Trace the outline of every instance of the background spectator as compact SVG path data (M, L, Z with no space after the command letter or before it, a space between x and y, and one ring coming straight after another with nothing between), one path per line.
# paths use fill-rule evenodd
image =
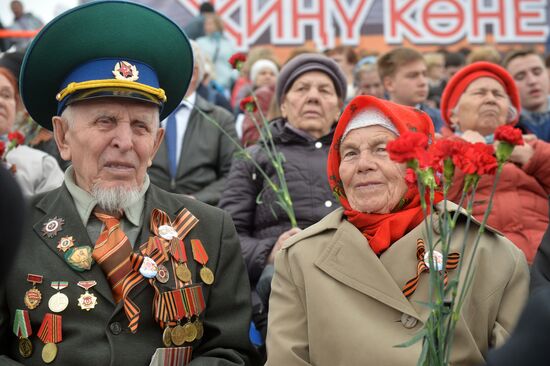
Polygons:
M410 48L401 47L393 50L381 56L378 60L377 65L381 80L388 95L390 100L396 103L417 108L426 112L432 120L437 133L442 126L439 110L430 107L425 104L428 96L428 89L427 68L426 63L421 53Z
M18 0L12 0L10 5L14 18L12 25L10 27L11 30L38 30L43 26L43 22L33 14L29 12L24 12L24 7L22 2ZM27 46L32 40L27 38L12 38L9 42L17 48L23 48Z
M326 51L325 54L330 58L334 60L340 67L346 76L347 84L347 98L350 99L355 96L354 79L353 71L358 61L358 57L353 47L349 46L340 45Z
M231 214L238 232L253 291L254 321L265 337L266 327L266 309L275 254L280 250L283 242L302 228L310 226L336 208L337 202L329 187L326 174L327 155L333 134L333 126L338 117L346 95L347 82L344 74L335 62L324 55L307 53L297 56L283 66L277 82L276 97L281 106L282 118L274 120L270 126L275 145L284 156L284 172L299 228L291 228L290 220L276 201L275 194L250 160L234 159L224 192L219 206ZM270 161L258 144L247 149L252 157L272 179L276 180L276 173ZM261 299L256 290L260 277L264 271L269 274L263 277L266 288Z
M384 89L375 63L366 63L356 70L354 80L356 91L356 95L371 95L383 99L384 97Z
M520 121L520 125L526 132L534 134L541 139L548 142L550 141L550 116L549 75L541 56L532 49L514 50L506 56L503 62L503 66L510 72L518 88L522 107L522 113Z
M548 226L548 194L550 194L550 144L537 139L531 134L532 138L525 137L525 145L515 147L509 162L505 164L492 202L493 206L487 224L501 232L525 253L528 263L532 262L542 237ZM518 118L518 112L521 108L517 89L514 81L506 70L495 64L484 62L477 62L463 68L449 81L442 98L442 114L447 126L452 127L456 135L469 142L493 144L493 132L497 127L507 124L516 125ZM494 176L484 175L480 179L475 195L472 213L478 220L482 219L488 207L488 199L493 188ZM449 199L458 202L462 194L465 174L457 169L448 195Z
M215 10L213 5L207 1L202 3L199 7L199 15L191 19L183 28L186 34L190 39L195 40L201 37L205 36L204 27L204 18L206 14L215 14Z
M494 47L490 46L484 46L475 49L469 53L466 59L466 64L470 64L481 61L490 62L496 64L501 64L501 55Z

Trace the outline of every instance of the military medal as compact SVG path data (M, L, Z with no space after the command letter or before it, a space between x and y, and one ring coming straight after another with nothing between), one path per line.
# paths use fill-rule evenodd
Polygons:
M203 265L199 273L202 280L205 284L210 285L214 282L214 274L206 265L208 261L208 255L206 252L202 243L199 239L193 239L191 240L193 255L194 259L199 263Z
M24 298L24 302L28 309L31 310L35 309L40 303L42 298L41 292L36 288L36 284L41 284L43 280L43 276L34 274L27 274L27 281L32 283L33 287L26 292Z
M79 246L70 248L65 252L64 257L65 260L70 267L79 272L90 270L93 263L93 259L92 255L93 249L89 246Z
M196 337L197 339L201 339L203 336L204 332L204 328L202 322L197 318L196 318L193 323L194 323L196 330L197 328L197 333Z
M438 271L442 271L443 269L443 255L439 252L433 249L432 253L432 257L433 261L430 265L429 255L429 251L427 251L424 255L424 262L428 268L429 269L433 269L433 268L435 264L435 270Z
M59 250L65 253L67 250L74 246L74 240L72 236L63 236L59 241L57 247Z
M58 291L58 292L51 297L48 302L48 306L51 311L55 313L61 312L67 308L69 301L68 297L64 294L59 291L68 287L68 281L53 281L50 286Z
M181 346L184 342L185 344L185 331L183 327L179 324L178 324L173 328L171 330L171 341L177 346Z
M78 300L78 306L83 310L89 311L94 308L97 304L97 299L95 295L92 294L87 291L98 283L95 281L80 281L76 284L85 290L85 293L80 296Z
M44 362L48 364L54 361L57 355L58 349L56 344L62 341L62 316L49 313L46 313L43 320L38 332L38 336L42 341L45 345L42 351L42 358Z
M176 237L170 241L170 252L172 256L177 262L178 264L176 265L175 272L176 275L179 280L185 283L192 281L192 276L191 272L187 266L187 258L185 246L183 240Z
M167 269L164 265L160 264L157 267L157 271L156 280L162 283L167 283L169 279L169 273Z
M59 231L61 231L64 224L64 219L60 218L56 217L49 219L48 220L48 221L43 224L42 231L42 235L51 238L55 237Z
M164 347L169 347L172 345L171 328L168 326L164 329L163 334L163 344L166 346Z
M19 352L23 358L27 358L31 356L33 348L31 342L29 338L32 334L32 328L31 328L29 315L27 310L16 309L14 320L13 331L15 335L19 338L19 345L18 343Z
M142 275L143 277L148 278L155 278L158 272L158 267L155 261L151 258L147 256L143 256L143 261L139 269L139 271Z
M178 237L178 233L172 226L168 225L161 225L158 229L159 234L162 238L167 240L171 240Z

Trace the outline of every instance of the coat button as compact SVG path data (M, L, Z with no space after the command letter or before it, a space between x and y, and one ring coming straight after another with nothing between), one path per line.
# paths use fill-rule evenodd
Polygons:
M410 329L415 327L418 321L416 318L407 314L403 313L401 317L401 322L404 327L408 329Z
M318 149L322 148L323 144L322 143L318 141L318 142L315 143L315 147Z
M120 323L118 322L114 322L110 324L110 330L113 335L119 335L122 331L122 327Z
M326 201L325 201L324 205L326 205L324 206L328 208L332 207L333 204L332 201L328 200Z

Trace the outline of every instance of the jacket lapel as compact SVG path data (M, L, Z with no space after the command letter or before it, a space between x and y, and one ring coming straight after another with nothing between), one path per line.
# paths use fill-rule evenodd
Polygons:
M63 236L72 236L75 242L75 246L89 246L93 249L95 243L91 243L88 233L86 229L80 220L78 213L71 197L65 185L47 195L35 206L44 212L44 216L33 224L33 228L38 237L40 237L43 243L51 249L59 258L62 265L68 268L75 274L79 281L96 281L97 285L93 287L91 291L99 293L106 300L115 305L110 286L102 270L99 265L94 264L89 271L79 272L74 270L66 263L63 252L57 248L58 242ZM65 220L62 229L57 234L51 238L43 234L44 224L55 217Z
M369 247L368 243L359 230L346 220L342 220L332 242L321 254L315 262L320 269L338 281L401 312L417 317L419 316L416 310L402 293L400 288L384 264Z

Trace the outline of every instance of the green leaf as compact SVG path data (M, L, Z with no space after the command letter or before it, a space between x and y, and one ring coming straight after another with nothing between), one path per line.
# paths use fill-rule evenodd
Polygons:
M427 329L423 328L412 337L412 338L405 342L394 346L392 347L399 348L404 348L409 347L414 344L415 344L423 339L427 334Z

